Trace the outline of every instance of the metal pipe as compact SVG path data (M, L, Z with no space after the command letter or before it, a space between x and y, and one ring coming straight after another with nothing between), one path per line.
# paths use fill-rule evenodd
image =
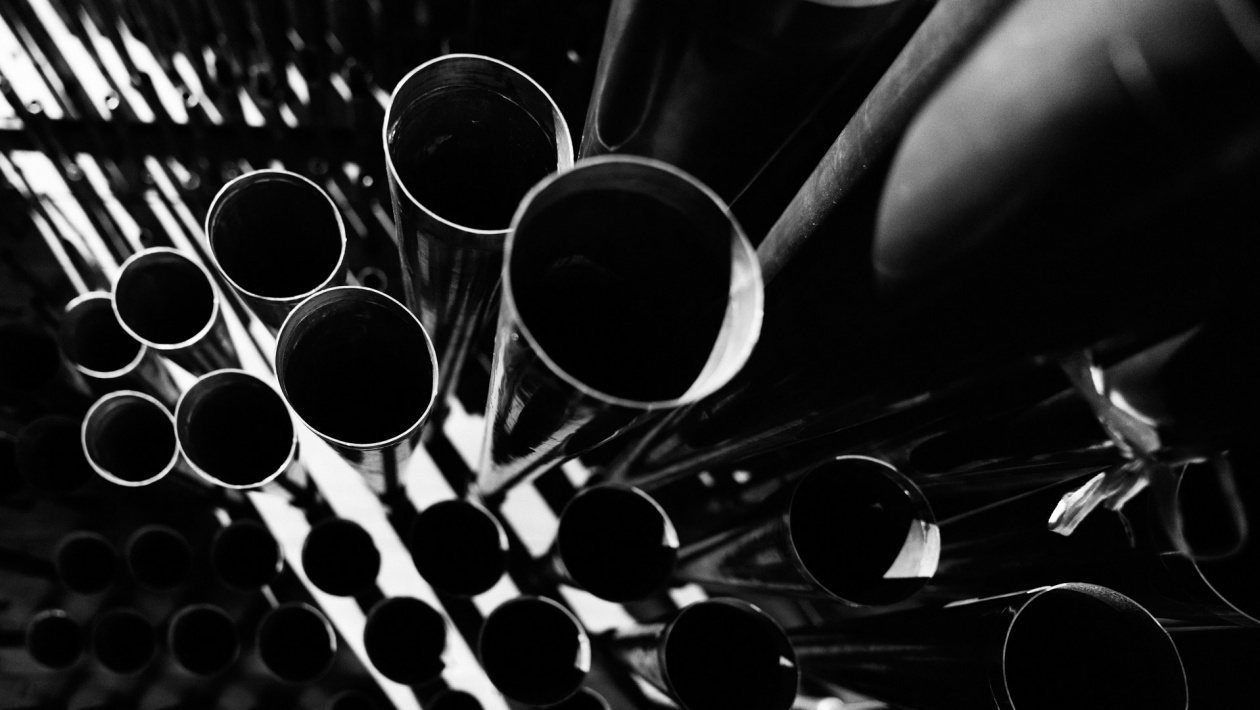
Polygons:
M1067 706L1102 710L1123 706L1173 710L1187 709L1186 678L1175 646L1154 617L1130 599L1104 587L1070 583L952 605L851 621L833 629L807 628L790 635L802 668L824 680L910 710L930 710L961 707L1006 710L1034 710Z
M112 587L117 575L118 555L113 545L103 536L97 533L85 531L77 531L67 535L60 540L54 554L54 565L63 586L74 593L89 595L100 593Z
M54 496L70 494L82 488L95 477L92 469L87 460L80 440L81 420L55 415L38 418L25 427L19 433L16 444L16 459L18 471L29 486L41 493Z
M148 346L135 339L121 327L114 312L111 293L96 291L79 295L68 303L60 324L58 339L61 350L79 373L93 382L115 389L140 389L156 397L168 406L173 406L179 395L179 390L162 364Z
M427 61L407 74L394 89L385 116L382 134L407 304L432 336L443 376L438 399L443 404L453 389L479 324L492 315L502 264L504 243L514 210L527 191L544 176L573 166L573 147L565 118L546 91L522 72L496 59L469 54L450 54Z
M732 6L721 2L701 2L680 6L659 0L617 0L610 9L597 73L582 138L582 158L613 152L635 154L668 162L696 176L726 200L733 200L828 92L850 77L849 72L893 24L903 21L917 3L888 0L795 2L786 0Z
M167 635L167 647L172 658L181 669L199 678L211 678L223 674L237 662L241 652L240 637L235 624L223 609L211 604L195 604L181 608L170 620Z
M216 369L239 366L220 311L221 297L210 273L201 264L170 247L153 247L132 255L122 265L113 289L113 307L119 323L128 334L196 376Z
M607 156L583 161L569 171L545 179L528 193L513 219L506 246L503 283L478 493L489 499L500 497L510 486L614 437L648 412L667 410L694 402L722 387L743 367L760 335L762 312L761 278L753 250L728 209L713 192L675 167L635 156Z
M290 311L307 297L327 287L342 285L345 279L345 255L347 243L344 222L335 204L319 186L301 175L281 170L257 170L228 181L216 194L205 219L205 229L211 261L224 278L243 298L262 322L274 331L279 328Z
M160 592L168 592L177 588L187 581L192 570L192 548L186 537L172 528L162 525L145 525L135 531L128 539L124 547L124 557L132 578L143 587Z
M84 633L80 624L68 616L65 611L58 609L49 609L39 612L32 617L26 626L25 645L32 658L41 665L49 669L60 670L72 667L81 657L84 647Z
M489 590L499 581L507 567L508 541L505 530L494 515L475 501L454 499L435 503L417 515L407 535L407 545L418 573L436 590L456 597L471 597Z
M330 621L317 609L303 602L288 602L280 605L266 614L258 626L257 635L257 647L262 664L279 680L286 683L301 684L315 682L328 672L336 658L338 647L337 638Z
M358 287L335 287L310 296L291 312L277 335L275 364L282 396L304 424L333 447L381 491L411 454L434 403L438 382L438 367L433 345L420 321L406 308L385 294Z
M478 657L487 675L498 690L511 700L530 705L551 705L562 701L577 692L591 667L590 641L580 621L567 609L558 603L544 597L519 596L496 607L485 620L478 638Z
M326 593L336 596L352 596L374 585L381 568L381 556L370 534L356 522L341 518L327 518L312 526L303 544L301 554L302 567L306 575L315 586Z
M174 418L164 405L152 396L139 392L124 390L105 395L90 408L81 425L81 447L88 463L96 473L111 483L126 487L140 487L152 484L166 476L177 464L179 457Z
M443 616L423 601L409 597L391 597L378 602L369 612L364 630L363 640L370 663L388 679L408 685L417 685L438 677L446 666L441 659L446 643L446 622Z
M175 408L174 430L180 451L196 473L215 486L234 489L250 489L265 486L286 473L297 457L297 433L285 402L273 384L242 370L215 370L202 376L181 396Z
M795 699L800 674L795 653L782 629L770 616L754 605L736 599L711 599L686 606L668 621L631 630L615 632L610 643L617 659L654 686L666 693L685 710L717 710L735 707L754 707L769 710L790 710Z
M90 391L80 375L65 363L58 348L57 340L42 328L22 321L4 320L0 322L0 341L6 345L0 350L0 396L4 396L6 403L36 414L81 412L90 400Z
M1093 348L1101 361L1150 343L1223 307L1256 300L1238 234L1254 215L1244 207L1256 177L1258 101L1231 103L1225 96L1256 96L1257 76L1243 27L1251 10L1233 6L1240 19L1227 19L1213 2L1048 3L1038 0L1010 9L922 110L909 128L885 185L859 181L851 198L863 200L860 214L841 209L830 229L852 237L813 240L808 259L793 259L792 274L769 287L767 323L774 324L741 382L670 424L671 438L642 470L693 470L844 431L861 438L861 427L958 390L967 379L1005 377L1037 357L1058 357L1072 349ZM1175 77L1214 76L1211 85ZM1157 279L1171 284L1167 289L1149 289Z
M108 670L118 675L135 675L141 673L156 657L158 648L154 628L145 617L131 609L120 608L110 610L98 616L93 625L90 644L93 656Z
M1012 0L940 0L935 5L893 63L874 87L758 247L758 253L766 283L770 282L868 172L892 151L917 111Z
M215 575L224 586L240 592L255 592L275 581L284 567L283 552L278 542L266 526L253 520L241 519L233 521L215 533L210 546L210 566Z
M928 502L907 478L882 461L860 456L843 456L820 464L801 476L797 483L766 504L764 517L739 528L698 543L681 551L675 577L716 589L767 591L776 594L812 596L838 601L851 606L880 606L902 601L921 589L936 572L941 548L941 534Z
M555 541L546 559L548 568L557 578L605 600L622 603L642 599L664 588L671 578L679 546L678 536L667 513L651 496L636 488L611 484L586 487L570 500L561 513Z

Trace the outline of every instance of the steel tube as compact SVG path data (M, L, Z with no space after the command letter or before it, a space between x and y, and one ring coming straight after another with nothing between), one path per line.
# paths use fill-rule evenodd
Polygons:
M32 658L41 665L49 669L60 670L72 667L80 658L84 649L84 633L80 624L69 617L65 611L58 609L49 609L36 613L26 625L25 645Z
M906 128L919 109L1012 0L942 0L937 2L904 48L866 98L758 247L758 252L767 284L814 234L818 227L874 165L893 151Z
M91 635L91 647L93 656L108 670L119 675L135 675L143 671L156 657L158 648L153 627L145 617L131 609L113 609L98 616L94 623Z
M257 170L232 179L220 189L210 207L205 220L205 232L213 265L243 298L263 323L274 331L280 327L288 313L307 297L327 287L342 285L345 278L346 235L343 220L335 204L319 186L301 175L281 170Z
M195 604L181 609L170 619L167 635L167 647L172 658L178 666L190 674L202 678L216 677L224 673L236 663L241 653L240 637L234 622L220 607L210 604Z
M281 682L298 684L315 682L327 673L336 658L338 646L337 637L329 620L316 608L301 602L284 603L270 611L260 622L257 633L257 647L263 665Z
M435 401L438 379L436 353L425 329L411 312L386 294L358 287L337 287L311 296L290 313L277 335L276 370L282 396L304 424L333 447L381 490L412 452Z
M55 415L42 417L30 423L19 433L16 444L16 459L18 471L29 486L42 493L55 496L69 494L80 489L95 477L93 470L86 458L81 441L81 420Z
M363 638L368 657L374 667L390 680L409 685L417 685L438 677L445 667L441 657L446 645L446 622L443 616L423 601L408 597L392 597L379 602L369 611Z
M6 345L0 352L0 393L10 406L33 417L55 413L78 414L90 401L90 390L80 375L65 362L59 350L57 340L44 329L27 322L5 319L0 322L0 341Z
M903 601L923 587L936 571L941 549L941 533L928 503L909 480L886 463L866 457L846 456L822 463L801 476L797 483L766 504L766 517L681 550L675 577L711 588L760 590L772 593L821 597L853 606L880 606Z
M118 565L118 555L113 545L103 536L97 533L85 531L77 531L62 538L58 543L54 556L54 564L62 584L70 591L87 595L98 594L110 588L116 580Z
M500 604L485 620L478 639L478 656L486 673L499 691L512 700L531 705L550 705L561 701L576 693L591 666L590 642L579 620L560 604L542 597L521 596Z
M327 518L313 526L302 545L301 558L303 569L312 584L326 593L336 596L352 596L374 585L381 568L381 557L371 536L363 527L351 520L339 518Z
M242 519L233 521L215 533L210 545L210 566L215 575L226 587L243 592L255 592L274 582L284 568L283 552L278 542L265 525L252 520Z
M417 570L434 589L445 594L460 597L471 597L489 590L499 581L507 567L508 541L505 530L494 515L474 501L456 499L436 503L428 507L416 517L407 536L407 545Z
M141 487L155 483L174 469L179 459L179 449L176 439L174 418L164 405L152 396L140 392L124 390L105 395L90 408L81 425L81 447L88 464L103 478L113 484L126 487Z
M215 486L234 489L249 489L265 486L285 474L297 457L297 432L283 398L272 384L242 370L217 370L201 376L180 398L175 408L174 427L180 451L195 473Z
M681 171L662 163L632 156L608 156L584 161L567 172L551 176L532 189L516 212L507 241L503 283L478 493L489 500L502 496L507 488L617 435L646 413L670 409L694 402L723 386L743 367L761 331L762 283L752 248L728 209L713 192Z
M669 516L651 496L636 488L617 485L598 485L582 489L567 505L561 513L555 541L547 559L549 568L559 579L608 601L625 602L642 599L664 588L670 580L678 552L679 540Z
M1223 309L1256 301L1238 234L1253 225L1247 199L1256 181L1258 78L1243 29L1215 2L1054 3L1026 1L1008 10L913 118L884 184L858 180L850 199L862 199L860 209L838 211L826 239L812 239L807 259L792 259L790 276L775 280L767 292L768 323L773 324L741 382L675 421L638 471L693 471L829 435L852 434L860 444L862 426L894 418L915 405L940 401L972 380L1006 378L1032 360L1090 347L1101 362L1130 352ZM1175 139L1155 126L1178 126ZM1213 77L1211 82L1182 80L1189 76Z
M113 289L113 306L119 324L131 336L195 375L226 367L240 366L220 313L221 297L210 273L199 263L175 249L164 247L153 247L132 255L122 265Z
M128 539L124 549L124 557L132 578L143 587L160 592L168 592L177 588L187 581L192 570L192 548L186 537L172 528L162 525L145 525L134 532Z
M613 634L612 651L620 661L653 685L667 693L685 710L717 710L734 707L754 707L769 710L789 710L796 696L799 674L796 657L786 635L774 620L753 604L734 599L713 599L691 604L680 611L670 621Z
M847 73L915 3L880 0L849 2L767 2L733 6L722 2L697 2L682 6L660 0L617 0L611 7L581 145L581 157L612 153L630 153L667 162L698 177L726 200L734 199L830 89L848 79Z
M77 370L90 381L111 389L141 390L156 397L168 406L173 406L179 395L179 390L162 364L149 347L129 334L119 323L112 304L113 297L109 292L97 291L79 295L68 303L59 327L58 339L61 350Z
M834 629L803 629L790 635L802 668L827 681L912 710L961 707L1030 710L1070 706L1100 710L1124 706L1176 710L1187 709L1186 677L1176 650L1167 633L1147 611L1128 598L1104 587L1071 583L929 609L886 615L852 622Z
M573 146L565 119L547 92L526 75L501 61L476 55L450 54L424 63L407 74L394 89L385 116L382 134L407 304L432 335L442 377L438 402L450 395L479 324L493 312L494 294L499 282L504 242L513 212L526 191L546 175L569 168L573 162Z

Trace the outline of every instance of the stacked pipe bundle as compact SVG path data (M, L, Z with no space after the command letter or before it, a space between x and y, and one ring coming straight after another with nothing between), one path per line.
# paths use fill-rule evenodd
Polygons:
M1260 174L1260 6L1251 0L774 0L762 3L447 3L419 0L325 2L14 0L0 2L0 90L21 129L0 128L3 215L0 306L0 661L4 707L389 708L537 707L826 708L1245 708L1255 704L1260 606L1255 559L1255 286L1245 241L1258 225L1248 200Z

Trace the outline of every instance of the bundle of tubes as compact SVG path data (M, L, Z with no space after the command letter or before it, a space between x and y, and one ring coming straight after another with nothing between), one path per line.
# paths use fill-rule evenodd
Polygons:
M1252 0L718 0L525 3L2 0L0 88L14 119L3 131L3 315L0 338L0 706L15 708L680 708L684 710L1252 708L1260 697L1260 547L1252 534L1260 504L1253 250L1260 169L1260 6Z

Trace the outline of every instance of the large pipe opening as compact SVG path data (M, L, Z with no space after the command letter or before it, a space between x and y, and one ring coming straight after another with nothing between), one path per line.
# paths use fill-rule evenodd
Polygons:
M328 289L309 298L290 314L278 336L276 366L283 393L300 418L319 435L355 448L373 448L404 438L417 428L427 415L436 391L435 358L429 339L414 315L384 294L354 287Z
M397 597L383 600L375 605L368 616L364 632L364 645L372 665L386 677L399 683L415 685L439 676L445 666L441 659L446 639L446 625L443 616L420 599Z
M620 602L641 599L664 587L670 578L678 550L678 537L665 511L646 494L637 489L609 486L597 486L582 491L569 502L561 516L557 534L557 548L567 573L578 586L603 599Z
M113 291L115 312L122 327L139 340L160 349L174 349L191 345L212 328L218 315L218 297L206 270L176 250L160 247L137 253L124 262Z
M250 520L236 520L217 532L212 541L210 549L210 563L215 574L224 585L239 591L256 591L276 580L283 568L283 554L278 542L263 524Z
M319 611L303 603L286 603L269 612L259 625L257 639L260 656L265 667L281 681L292 683L306 683L315 681L326 673L332 665L337 651L337 639L330 623Z
M804 570L828 593L850 603L873 606L892 604L907 598L924 586L935 570L940 541L928 506L911 482L881 463L861 458L843 458L815 468L800 481L793 495L788 517L789 532L794 550Z
M204 376L180 398L175 410L175 428L180 448L189 462L200 475L219 486L240 489L262 486L283 474L291 462L297 447L296 432L288 409L279 393L260 378L238 370L221 370Z
M1155 619L1133 601L1101 587L1073 586L1053 588L1032 598L1018 613L1008 629L1002 655L1001 687L1013 710L1057 710L1068 707L1090 710L1113 710L1122 706L1158 710L1184 710L1187 703L1186 679L1178 654L1170 638Z
M489 590L502 577L507 565L507 538L498 521L484 507L462 500L448 500L431 505L417 516L409 533L407 543L418 572L437 590L456 596L473 596Z
M370 534L358 524L348 519L331 518L321 521L311 529L303 545L301 556L303 568L311 583L324 592L337 596L351 596L373 585L380 571L381 557Z
M173 419L165 407L155 399L139 392L122 391L109 394L97 401L86 415L82 428L82 447L89 463L102 477L114 484L131 487L147 485L160 479L173 469L179 459Z
M299 175L280 171L264 170L242 175L223 187L209 210L206 233L214 258L225 276L235 287L249 295L275 300L297 300L328 285L340 271L346 246L344 227L336 206L320 187Z
M795 698L799 674L795 662L795 655L785 634L771 618L749 604L732 600L713 600L694 604L681 611L668 630L662 654L665 676L676 698L686 710L728 710L735 707L762 708L769 710L788 710Z
M518 702L535 705L550 705L561 701L576 692L590 668L590 654L589 641L582 626L572 614L555 602L541 597L518 597L497 607L485 621L479 639L479 654L483 667L493 683L504 695Z

